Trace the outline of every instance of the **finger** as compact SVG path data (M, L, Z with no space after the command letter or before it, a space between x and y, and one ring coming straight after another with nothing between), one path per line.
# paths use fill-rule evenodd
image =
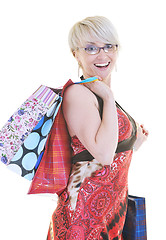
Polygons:
M150 133L145 129L143 124L140 125L140 126L142 130L142 132L146 135L148 135Z
M143 131L142 131L145 136L148 136L149 134L149 132L147 130L143 129Z
M97 77L99 81L102 81L102 78L98 76L94 76Z

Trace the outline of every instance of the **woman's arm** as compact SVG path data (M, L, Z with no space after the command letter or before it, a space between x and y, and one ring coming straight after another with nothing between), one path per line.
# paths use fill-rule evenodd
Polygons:
M63 108L64 116L68 126L69 132L71 136L76 135L85 147L92 155L97 160L104 165L110 164L113 160L118 142L118 123L117 112L114 98L112 92L107 85L99 81L92 83L85 86L77 85L73 85L68 88L65 92L63 102ZM103 106L103 111L102 122L98 110L98 103L96 98L92 91L94 92L102 98L104 103Z

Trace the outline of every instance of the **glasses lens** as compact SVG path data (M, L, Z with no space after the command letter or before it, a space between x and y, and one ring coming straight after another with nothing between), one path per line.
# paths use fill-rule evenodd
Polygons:
M109 44L105 46L104 49L105 52L110 52L115 50L114 46L115 48L115 46L111 44Z
M85 49L85 51L89 54L94 54L98 53L98 48L96 46L92 45L87 45Z

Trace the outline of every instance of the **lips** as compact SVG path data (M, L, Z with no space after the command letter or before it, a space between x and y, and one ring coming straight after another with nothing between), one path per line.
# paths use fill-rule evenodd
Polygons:
M106 62L108 63L99 63L93 64L98 68L105 68L109 66L110 62Z

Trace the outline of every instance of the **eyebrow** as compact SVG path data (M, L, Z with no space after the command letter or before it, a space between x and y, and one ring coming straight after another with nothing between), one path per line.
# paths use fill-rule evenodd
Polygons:
M95 44L97 43L91 42L87 42L87 44Z
M87 42L87 44L91 44L96 45L98 43L92 42ZM102 43L106 45L112 44L110 43Z

